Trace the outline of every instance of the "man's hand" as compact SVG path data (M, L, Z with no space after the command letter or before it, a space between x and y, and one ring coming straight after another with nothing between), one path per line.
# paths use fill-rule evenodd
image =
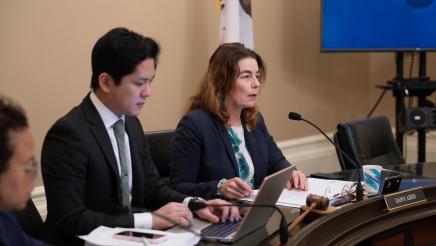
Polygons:
M191 212L186 205L180 203L170 202L152 213L152 229L156 229L160 230L169 228L177 224L188 226L190 225L193 217Z
M239 178L240 177L236 177L225 181L221 184L219 192L225 197L229 199L237 199L245 197L248 197L252 192L252 190L250 186Z
M308 183L307 179L302 171L294 170L291 175L290 179L287 183L286 186L288 190L292 190L290 189L295 188L305 191L308 190Z
M217 223L221 220L222 221L226 221L224 220L228 219L233 222L238 220L242 217L240 217L238 208L235 206L211 206L214 205L230 205L230 203L220 199L214 199L212 200L206 201L206 205L211 205L203 209L201 209L195 212L197 216L208 221L213 223Z

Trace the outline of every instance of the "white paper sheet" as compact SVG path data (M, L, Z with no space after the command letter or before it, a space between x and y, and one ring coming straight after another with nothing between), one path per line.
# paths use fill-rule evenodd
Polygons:
M200 237L192 233L184 231L178 232L177 233L173 232L143 229L127 228L111 228L103 226L100 226L87 235L79 236L79 238L85 240L85 245L90 246L138 246L151 245L167 246L180 245L195 245L200 239ZM163 237L155 240L151 239L146 239L145 238L146 242L141 241L141 242L125 240L117 238L114 238L114 234L118 233L126 230L149 233L152 234L157 234L166 235Z
M312 178L308 178L309 191L303 191L296 189L288 190L286 187L281 194L276 204L277 205L293 207L300 207L306 204L306 197L310 194L314 194L331 198L338 194L342 194L343 191L350 191L350 187L354 187L353 186L355 182L336 180L331 180ZM258 192L256 189L250 197L239 199L245 201L253 202Z

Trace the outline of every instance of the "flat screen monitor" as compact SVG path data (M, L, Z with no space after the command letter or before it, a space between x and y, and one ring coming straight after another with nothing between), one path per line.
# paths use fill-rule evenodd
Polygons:
M321 51L436 51L436 0L325 0L321 0Z

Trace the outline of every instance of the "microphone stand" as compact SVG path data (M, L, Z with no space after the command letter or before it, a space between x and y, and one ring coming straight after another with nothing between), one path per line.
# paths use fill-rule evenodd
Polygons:
M363 188L361 182L362 184L361 166L358 164L350 157L338 146L332 141L330 137L329 137L317 126L311 122L305 119L299 114L294 112L290 112L289 115L289 119L294 120L303 121L309 124L318 130L330 143L334 145L336 149L346 157L358 170L358 180L356 186L356 201L360 201L363 200Z

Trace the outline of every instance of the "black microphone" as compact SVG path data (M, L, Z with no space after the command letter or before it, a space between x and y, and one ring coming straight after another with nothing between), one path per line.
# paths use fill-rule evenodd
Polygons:
M293 120L297 120L298 121L302 120L302 119L301 115L295 112L290 112L288 116L289 118L289 119Z
M189 209L194 212L194 211L208 207L227 207L231 206L244 207L268 207L273 208L280 213L281 217L279 229L280 239L281 244L284 245L286 244L288 240L288 236L287 223L285 217L285 216L281 210L275 205L267 204L258 204L236 203L226 204L212 205L208 205L205 201L198 199L191 199L191 200L188 205Z
M189 207L190 211L194 212L196 211L207 207L207 205L205 201L201 199L197 198L193 198L189 201L188 205L188 209Z
M356 200L359 201L363 200L363 188L361 183L362 179L360 171L361 171L361 166L358 164L341 149L337 144L332 141L330 137L329 137L317 126L311 122L305 119L299 114L295 112L290 112L288 116L291 120L303 121L309 124L317 129L330 143L334 145L336 149L342 153L353 165L359 169L358 172L358 180L356 186Z

